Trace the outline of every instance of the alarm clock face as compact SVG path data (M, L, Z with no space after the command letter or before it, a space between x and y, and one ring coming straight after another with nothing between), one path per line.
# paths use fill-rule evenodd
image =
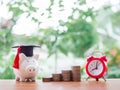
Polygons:
M99 78L103 76L106 71L105 65L102 61L98 60L93 60L89 62L88 62L86 67L86 71L90 77L97 78Z
M90 62L88 66L88 70L90 74L95 76L100 74L103 70L103 66L101 62L97 60L94 60Z

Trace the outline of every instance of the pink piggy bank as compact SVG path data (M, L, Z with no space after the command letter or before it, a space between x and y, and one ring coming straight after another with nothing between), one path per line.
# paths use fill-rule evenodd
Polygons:
M39 56L40 55L35 55L31 57L24 56L26 55L22 53L19 54L19 60L20 58L19 63L19 69L15 69L14 67L14 72L16 79L16 81L24 81L22 82L28 81L35 82L35 79L37 75L39 70L39 66L37 61Z

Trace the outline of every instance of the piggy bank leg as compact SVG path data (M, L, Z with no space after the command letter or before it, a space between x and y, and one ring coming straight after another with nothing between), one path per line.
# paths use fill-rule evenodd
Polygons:
M36 81L34 76L32 79L31 77L32 82L35 82Z
M25 82L25 78L21 77L20 80L20 81Z
M13 68L15 69L13 69L14 71L16 81L20 81L20 78L18 69Z
M20 77L16 77L16 81L20 81Z

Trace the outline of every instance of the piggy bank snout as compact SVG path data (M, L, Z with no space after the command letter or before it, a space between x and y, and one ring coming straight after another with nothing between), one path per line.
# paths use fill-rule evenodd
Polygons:
M30 65L26 67L26 71L29 73L34 73L38 72L38 70L36 66Z

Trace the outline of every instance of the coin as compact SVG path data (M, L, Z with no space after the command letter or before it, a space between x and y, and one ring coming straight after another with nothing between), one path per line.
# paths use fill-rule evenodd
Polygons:
M80 68L80 66L72 66L72 80L75 81L81 81Z
M60 74L52 74L53 80L54 81L62 81L62 75Z
M72 72L71 70L62 70L62 77L63 81L71 81L72 79L71 80Z
M44 82L48 82L52 81L52 77L47 78L49 77L46 77L42 78L43 83Z

